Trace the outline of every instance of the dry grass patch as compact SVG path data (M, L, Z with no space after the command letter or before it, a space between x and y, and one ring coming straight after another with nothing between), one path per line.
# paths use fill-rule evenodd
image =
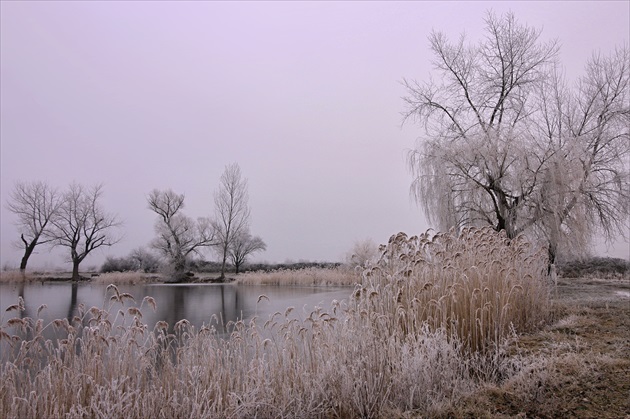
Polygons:
M91 281L98 284L115 284L119 285L124 284L147 284L151 283L162 282L158 274L149 274L137 271L139 272L116 272L102 273L92 277Z
M257 285L281 285L304 286L353 286L361 280L359 273L350 269L345 267L329 268L313 268L291 269L286 269L267 271L246 272L238 275L235 282L240 284Z
M11 283L26 282L30 282L36 280L36 276L30 271L22 272L18 270L14 270L10 271L0 271L0 283Z
M601 294L601 281L593 281L589 278L574 278L571 283L561 283L553 307L553 316L555 320L542 330L521 336L511 347L512 359L520 359L523 365L513 376L496 383L482 386L450 407L439 412L434 417L486 417L490 418L527 417L625 418L630 410L630 306L625 299L615 298L611 292L608 300L589 298L594 293ZM612 279L604 289L616 284ZM575 289L580 289L582 294L578 295Z

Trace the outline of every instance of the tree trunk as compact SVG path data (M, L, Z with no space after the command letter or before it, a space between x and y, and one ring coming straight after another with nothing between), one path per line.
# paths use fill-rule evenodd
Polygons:
M548 248L548 260L549 266L553 265L555 262L557 245L554 244L550 242Z
M72 278L70 278L74 281L76 281L80 280L79 272L79 268L80 260L76 259L73 259L73 263Z
M557 275L556 270L555 261L557 250L557 245L551 242L550 241L548 248L548 276L551 281L555 285L557 285Z
M222 263L220 277L219 279L223 279L225 278L225 274L227 257L227 246L224 246L223 253Z
M29 259L34 249L37 244L37 240L33 240L31 243L26 245L25 248L25 252L21 260L20 267L20 271L24 272L27 266L28 259ZM22 234L22 239L25 244L27 243Z
M185 278L186 261L184 257L177 257L174 261L174 262L173 266L174 270L173 274L174 276L173 280L176 282L183 282Z
M30 246L25 249L25 252L21 260L20 267L20 271L24 272L27 266L27 263L29 258L33 251L34 247L35 246Z
M238 274L239 273L240 263L235 263L235 274Z

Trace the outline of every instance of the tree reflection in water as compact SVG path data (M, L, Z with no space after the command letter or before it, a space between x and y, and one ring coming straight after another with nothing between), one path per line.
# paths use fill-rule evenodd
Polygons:
M247 321L257 315L261 320L277 311L284 312L287 307L293 306L295 315L300 316L303 307L312 308L317 305L327 307L333 299L341 300L347 298L352 291L348 288L316 287L249 286L229 284L180 284L122 285L118 286L119 292L131 294L136 301L126 300L123 306L110 300L112 292L107 290L107 285L76 282L44 283L0 284L0 309L4 310L9 306L16 303L19 296L24 299L26 310L21 313L21 317L38 318L38 307L44 304L48 307L39 313L45 324L55 319L67 318L70 323L79 313L78 307L82 304L86 313L91 307L106 308L112 303L110 316L115 319L117 310L140 305L145 296L153 297L157 304L155 312L145 304L142 308L142 322L152 329L158 321L167 321L170 332L178 321L186 319L197 328L212 323L220 334L225 332L224 325L241 319ZM258 299L263 293L269 299Z

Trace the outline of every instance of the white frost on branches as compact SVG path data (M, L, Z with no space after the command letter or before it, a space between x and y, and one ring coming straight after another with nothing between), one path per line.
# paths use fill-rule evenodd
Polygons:
M429 218L442 229L489 225L511 237L524 233L547 242L552 262L558 252L585 251L595 230L602 231L607 238L627 234L629 189L628 158L630 147L629 65L630 57L627 47L616 49L610 56L594 55L576 86L570 88L560 74L557 56L559 49L556 41L541 43L539 30L518 23L512 14L498 17L488 13L486 20L486 37L477 44L468 43L463 35L456 43L450 43L444 34L435 31L429 38L434 56L434 68L440 76L440 82L405 82L409 92L407 116L423 124L425 132L417 148L410 153L409 162L413 174L412 193L423 206Z

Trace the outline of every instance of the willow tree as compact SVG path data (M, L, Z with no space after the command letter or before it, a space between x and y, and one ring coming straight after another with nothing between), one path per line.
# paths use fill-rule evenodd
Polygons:
M421 123L425 129L416 149L409 154L409 163L414 177L412 192L430 219L441 228L460 228L467 225L489 225L512 238L523 232L545 241L549 248L550 262L554 261L557 251L569 249L585 250L594 231L601 230L609 238L617 234L624 234L628 216L628 169L625 163L629 151L628 48L618 49L606 57L595 55L587 65L585 74L573 87L569 87L561 75L558 60L559 47L556 41L542 42L540 30L519 23L511 13L498 17L488 12L486 19L486 36L477 43L469 43L463 35L455 42L450 42L443 33L433 32L429 38L437 79L422 83L405 81L408 92L406 117Z

